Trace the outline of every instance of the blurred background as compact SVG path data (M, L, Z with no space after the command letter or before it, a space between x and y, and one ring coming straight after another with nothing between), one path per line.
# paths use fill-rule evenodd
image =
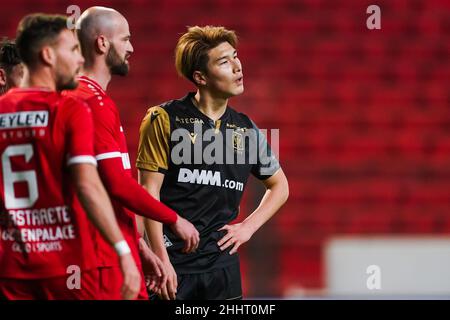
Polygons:
M129 0L99 1L16 0L2 4L0 15L0 35L13 37L19 19L30 12L66 13L68 5L78 5L82 11L93 5L110 6L120 11L129 21L135 51L130 60L131 72L127 78L114 78L108 90L120 109L132 163L136 160L139 125L148 107L183 96L194 89L189 82L176 76L173 51L178 38L188 26L212 24L234 29L240 38L238 50L243 65L245 90L243 95L232 99L229 104L253 118L260 128L280 129L280 160L290 183L290 198L284 207L240 249L245 296L253 298L275 298L300 299L304 298L397 296L450 297L450 87L450 2L445 0L346 0ZM241 219L256 207L264 191L256 180L251 180L241 207ZM370 30L366 27L367 7L373 3L381 7L381 30Z

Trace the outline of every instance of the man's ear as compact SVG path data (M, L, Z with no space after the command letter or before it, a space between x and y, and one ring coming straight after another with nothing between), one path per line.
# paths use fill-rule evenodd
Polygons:
M6 71L2 68L0 68L0 87L2 87L6 86Z
M97 37L95 41L95 49L97 53L105 54L109 51L109 47L110 45L108 40L105 36L101 35Z
M53 48L49 46L44 46L40 52L40 57L44 63L45 64L50 66L54 66L55 64L56 56Z
M194 71L193 76L194 81L198 86L202 86L206 85L207 81L206 77L205 76L202 72L198 71Z

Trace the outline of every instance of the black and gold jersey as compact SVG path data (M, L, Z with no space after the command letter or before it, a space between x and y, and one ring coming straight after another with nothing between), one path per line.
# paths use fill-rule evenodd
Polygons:
M182 99L170 101L149 109L141 125L137 164L137 169L163 173L165 177L160 192L160 200L194 225L200 233L200 245L195 253L185 254L181 253L184 243L174 235L168 227L164 226L164 240L172 263L178 274L199 273L226 266L239 260L237 254L229 255L229 249L221 252L217 243L226 233L217 230L233 221L238 215L241 198L250 174L261 180L269 178L281 167L273 154L265 136L249 117L228 107L220 119L214 122L195 107L192 100L195 94L191 92Z

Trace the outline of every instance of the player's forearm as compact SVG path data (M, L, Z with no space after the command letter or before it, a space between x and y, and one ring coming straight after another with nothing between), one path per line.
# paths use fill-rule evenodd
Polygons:
M287 180L279 183L275 184L267 189L258 207L251 215L246 218L243 222L251 231L252 235L254 233L274 215L281 207L287 200L289 195Z
M145 234L145 228L143 219L145 219L141 216L137 215L135 215L136 224L139 236L142 238L144 238Z
M169 261L168 254L164 243L163 226L162 224L156 221L149 219L143 219L143 220L146 233L153 251L162 261ZM142 172L139 172L139 182L146 191L153 197L159 201L160 199L160 184L156 183Z
M166 224L171 224L177 221L177 214L172 210L147 193L145 189L141 186L130 176L125 173L121 168L122 164L120 160L116 159L110 159L99 162L99 170L102 178L108 191L114 199L135 213L144 217L159 221Z
M164 243L163 226L162 224L156 221L149 219L144 219L144 223L146 232L150 243L151 248L156 255L163 261L168 261L169 259L167 251Z

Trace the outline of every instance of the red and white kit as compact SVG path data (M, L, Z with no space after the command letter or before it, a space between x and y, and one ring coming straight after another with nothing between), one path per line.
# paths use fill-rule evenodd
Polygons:
M115 104L98 83L84 76L79 78L79 87L74 91L66 91L65 94L81 99L87 103L92 111L94 126L94 148L100 176L111 199L120 228L131 249L134 258L142 272L138 249L138 235L135 218L135 213L149 218L158 220L164 223L175 223L177 216L174 212L149 195L132 177L130 160L125 137L118 110ZM120 289L122 277L118 264L118 260L113 250L101 237L99 233L97 237L100 278L100 290L103 299L120 299ZM143 277L142 288L139 298L148 298Z
M68 168L71 165L82 163L96 164L93 147L93 127L91 111L83 101L68 97L63 97L58 93L44 89L32 88L28 89L14 89L0 99L0 153L1 159L0 182L0 296L12 299L51 299L55 298L64 299L95 298L97 262L95 249L93 245L94 229L81 207L71 183ZM82 290L70 290L65 283L72 265L82 271Z

